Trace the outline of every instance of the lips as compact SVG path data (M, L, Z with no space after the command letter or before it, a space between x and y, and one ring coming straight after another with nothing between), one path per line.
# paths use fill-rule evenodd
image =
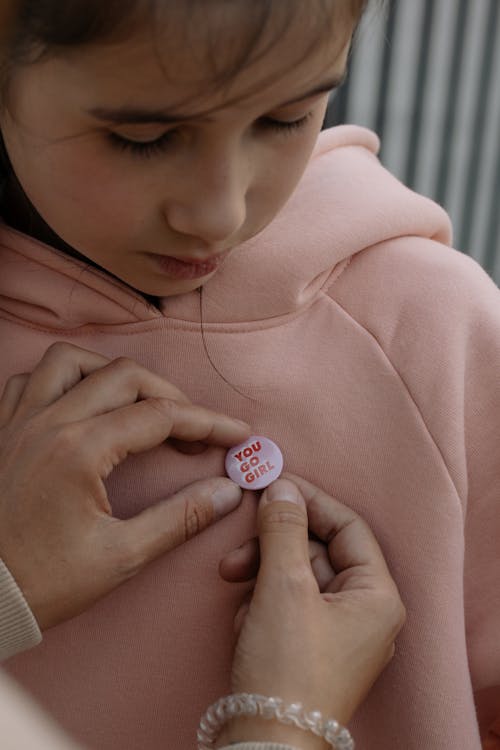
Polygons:
M190 279L201 278L215 272L229 252L229 250L206 259L185 259L181 260L172 256L165 256L157 254L148 254L156 265L159 268L169 277L175 279Z

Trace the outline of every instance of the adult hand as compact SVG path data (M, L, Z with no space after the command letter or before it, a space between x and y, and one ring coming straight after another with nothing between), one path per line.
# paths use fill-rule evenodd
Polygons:
M405 611L378 544L365 522L351 510L308 482L296 476L286 475L286 479L277 480L261 496L258 513L260 566L253 594L243 602L234 622L238 637L232 668L232 690L281 697L288 703L301 702L307 710L317 710L346 724L394 653L394 641L405 619ZM327 747L322 739L296 728L261 719L233 719L221 736L221 744L238 741L265 740L294 744L306 749ZM249 543L221 560L220 573L227 580L242 580L251 575L255 564L253 543ZM315 536L325 543L334 573L329 580L318 584L309 561L308 526Z
M192 404L175 386L128 359L109 360L101 355L61 342L50 347L32 373L10 377L0 401L0 555L19 585L41 629L48 628L79 613L143 568L147 563L199 533L217 519L234 509L241 500L241 490L227 478L213 478L195 483L128 520L114 519L103 481L127 455L149 450L171 437L183 441L230 447L248 437L250 430L246 424Z

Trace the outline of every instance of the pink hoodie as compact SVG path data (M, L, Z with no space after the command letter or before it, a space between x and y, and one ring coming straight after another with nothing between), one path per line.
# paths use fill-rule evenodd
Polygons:
M450 229L446 214L432 202L409 191L383 169L376 158L378 138L359 127L339 127L323 133L299 188L269 227L233 252L202 293L205 345L222 378L209 361L200 332L200 293L165 299L159 311L114 278L4 227L0 236L0 326L2 346L1 379L32 368L50 343L63 339L110 356L130 356L175 383L194 401L250 421L256 432L273 438L284 451L285 468L319 485L364 516L377 534L408 611L408 620L397 642L396 656L350 725L360 749L476 750L480 745L472 691L500 685L500 369L500 292L474 260L448 248ZM78 739L105 750L192 750L198 718L209 703L227 691L232 645L232 621L244 587L223 583L216 573L220 556L254 534L255 496L248 492L240 510L161 560L81 616L46 633L42 645L10 661L10 670ZM125 518L196 479L224 473L224 451L214 448L199 456L180 455L167 445L145 455L129 457L107 483L115 514Z

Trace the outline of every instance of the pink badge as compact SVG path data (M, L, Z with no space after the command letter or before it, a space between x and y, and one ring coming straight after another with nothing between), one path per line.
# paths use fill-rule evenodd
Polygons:
M225 466L228 476L243 489L259 490L265 488L280 476L283 466L283 456L277 445L269 439L261 436L251 436L244 442L230 449L226 455Z

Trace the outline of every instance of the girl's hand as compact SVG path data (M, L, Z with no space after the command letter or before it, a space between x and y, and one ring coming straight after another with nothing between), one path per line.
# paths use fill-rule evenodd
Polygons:
M0 401L0 555L19 585L41 629L48 628L79 613L142 569L147 563L194 536L217 519L234 509L241 501L241 490L226 477L199 481L127 521L114 518L103 481L127 455L149 450L172 436L181 441L204 443L229 447L247 438L251 429L236 420L191 404L177 388L134 362L124 359L110 361L101 355L64 343L52 345L32 373L10 377Z
M288 475L269 486L261 497L258 514L260 566L253 594L242 605L235 619L235 628L239 635L232 667L232 690L281 697L288 703L299 702L308 710L320 710L326 718L332 717L346 724L394 653L394 641L405 619L405 611L378 544L365 522L352 511L321 490L299 477ZM305 749L327 747L323 740L300 729L261 719L239 718L227 724L219 744L241 741L264 740L294 744ZM326 544L334 573L329 581L318 584L310 564L307 527ZM221 575L227 580L242 580L246 564L250 577L254 565L253 544L249 544L225 557L221 564Z

